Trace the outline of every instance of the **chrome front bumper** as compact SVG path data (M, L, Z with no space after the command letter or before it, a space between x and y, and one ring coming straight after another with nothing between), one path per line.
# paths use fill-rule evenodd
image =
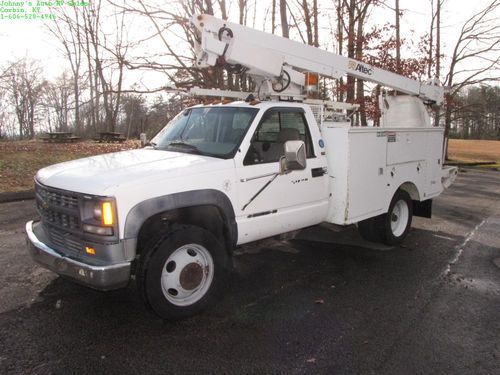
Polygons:
M43 243L39 240L33 230L34 221L31 221L26 224L27 244L28 249L34 261L48 269L58 274L69 278L76 282L95 289L102 290L110 290L125 287L128 283L130 278L131 264L130 262L108 265L110 266L92 266L69 258L59 253Z

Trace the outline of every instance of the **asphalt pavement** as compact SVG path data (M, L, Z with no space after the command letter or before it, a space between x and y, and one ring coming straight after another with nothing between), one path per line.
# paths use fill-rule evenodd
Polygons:
M221 374L500 374L500 173L470 169L461 172L455 184L434 202L433 219L415 218L412 231L402 246L389 247L361 241L354 226L341 229L326 224L301 231L294 240L267 240L237 249L235 268L225 295L215 307L203 314L184 321L172 323L159 320L144 307L132 283L127 289L103 293L73 284L34 264L25 250L24 222L36 216L32 201L0 203L0 374L184 374L188 373Z

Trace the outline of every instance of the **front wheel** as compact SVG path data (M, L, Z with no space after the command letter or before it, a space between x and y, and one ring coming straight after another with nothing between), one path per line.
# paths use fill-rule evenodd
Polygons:
M199 227L187 225L173 225L169 231L157 244L147 251L139 268L138 285L146 302L156 314L165 319L175 320L192 316L204 310L215 300L218 293L223 287L227 266L227 254L220 242L208 231Z

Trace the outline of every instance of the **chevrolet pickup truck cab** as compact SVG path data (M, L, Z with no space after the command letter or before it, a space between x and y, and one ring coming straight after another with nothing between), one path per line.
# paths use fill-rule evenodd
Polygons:
M188 108L175 117L145 148L96 156L58 164L40 170L35 177L36 203L41 220L26 223L29 250L36 262L69 279L99 290L122 288L134 277L146 303L161 317L172 319L183 318L200 312L210 304L223 286L234 248L238 245L325 222L343 225L358 223L361 234L368 239L392 244L402 241L407 234L414 214L430 217L431 199L439 194L453 179L457 169L441 167L443 128L355 128L344 118L321 118L313 105L293 102L239 102Z

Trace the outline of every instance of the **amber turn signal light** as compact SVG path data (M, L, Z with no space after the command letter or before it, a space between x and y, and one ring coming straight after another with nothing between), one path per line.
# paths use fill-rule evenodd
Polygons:
M112 226L114 223L113 211L112 204L111 202L103 202L102 205L102 221L104 225Z

